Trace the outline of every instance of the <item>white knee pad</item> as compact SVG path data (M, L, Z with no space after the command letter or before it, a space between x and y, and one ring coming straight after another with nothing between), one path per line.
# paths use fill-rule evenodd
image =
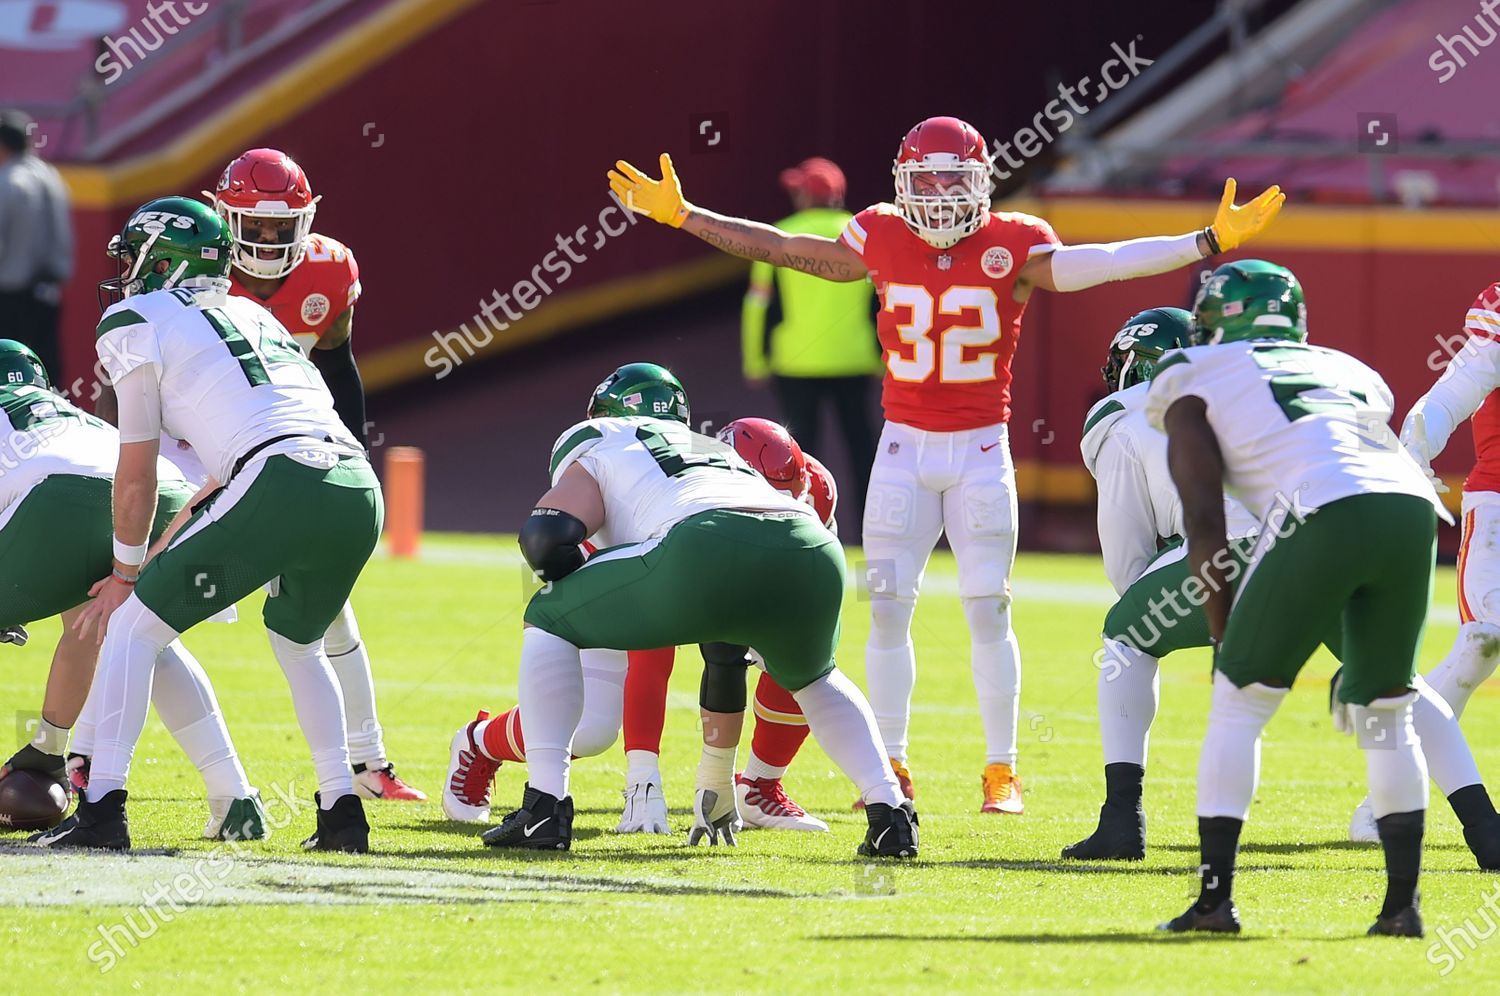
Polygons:
M906 646L910 639L910 630L916 602L915 597L879 597L871 599L871 616L870 645L878 649L888 649Z
M1247 819L1259 777L1261 732L1290 690L1256 683L1238 689L1222 672L1215 672L1209 720L1200 755L1197 785L1197 815L1201 817L1231 817L1242 821Z
M1009 597L1009 578L1013 565L1016 541L1015 526L1015 500L1010 486L1001 482L983 481L962 484L944 497L945 525L958 565L960 596L966 598Z
M1462 687L1471 692L1491 676L1500 662L1500 626L1478 621L1461 624L1450 658L1454 669L1453 679Z
M1011 634L1010 595L1004 594L981 597L965 597L961 599L963 609L970 631L972 642L979 644L990 644L1005 641Z
M340 613L329 626L325 636L325 650L330 657L345 655L355 649L361 644L361 636L351 603L346 601Z

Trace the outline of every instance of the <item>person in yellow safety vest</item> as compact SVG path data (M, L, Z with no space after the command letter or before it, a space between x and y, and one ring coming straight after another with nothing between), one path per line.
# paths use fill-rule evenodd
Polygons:
M807 452L822 453L820 418L823 406L831 405L848 449L853 475L847 494L857 510L863 507L876 441L871 402L872 378L884 371L874 323L875 300L870 282L834 283L809 274L758 262L752 265L749 289L742 308L743 371L750 384L772 383L786 424ZM775 224L784 232L838 237L851 216L843 207L847 182L841 169L827 158L813 157L780 173L780 182L792 199L797 212Z

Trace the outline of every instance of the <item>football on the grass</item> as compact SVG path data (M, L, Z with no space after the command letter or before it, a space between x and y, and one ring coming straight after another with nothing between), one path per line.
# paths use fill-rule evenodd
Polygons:
M55 780L38 772L27 770L14 770L0 780L0 830L45 830L56 826L64 819L68 806L68 796L63 786Z

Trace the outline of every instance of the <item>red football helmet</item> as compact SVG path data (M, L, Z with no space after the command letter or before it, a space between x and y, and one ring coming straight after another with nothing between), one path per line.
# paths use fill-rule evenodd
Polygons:
M278 278L289 274L302 260L307 237L311 232L316 203L321 198L313 196L306 174L296 162L278 149L251 149L226 166L211 197L215 208L227 221L234 244L232 250L233 264L249 275L262 278Z
M955 117L942 116L925 119L910 130L903 139L892 167L895 178L895 205L912 231L935 248L948 248L980 228L989 210L993 183L993 162L983 136L971 125Z
M738 454L778 490L782 490L796 499L802 500L808 491L808 471L806 459L800 447L783 426L770 420L761 418L743 418L731 422L718 432L718 438L734 447Z
M811 504L826 527L834 530L837 501L837 486L834 478L824 465L810 454L804 454L809 478L809 488L803 500Z

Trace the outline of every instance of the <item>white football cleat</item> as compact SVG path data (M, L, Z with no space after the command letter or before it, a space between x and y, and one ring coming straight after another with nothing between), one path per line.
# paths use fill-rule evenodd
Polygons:
M485 755L473 739L474 730L480 722L488 718L488 712L480 711L475 720L458 729L450 742L450 762L442 793L442 808L449 819L461 822L489 822L491 787L500 764Z
M669 824L667 804L658 782L646 781L629 784L624 791L624 812L616 829L616 833L650 833L671 835L672 831Z
M267 839L270 835L268 818L257 789L252 789L246 798L209 798L210 815L203 833L205 839L246 841Z
M809 815L785 794L780 779L765 779L751 780L737 774L735 784L737 806L745 827L814 832L828 832L830 827L824 822Z
M1379 843L1379 835L1370 800L1367 796L1355 809L1352 816L1349 829L1349 838L1352 842L1361 843Z

